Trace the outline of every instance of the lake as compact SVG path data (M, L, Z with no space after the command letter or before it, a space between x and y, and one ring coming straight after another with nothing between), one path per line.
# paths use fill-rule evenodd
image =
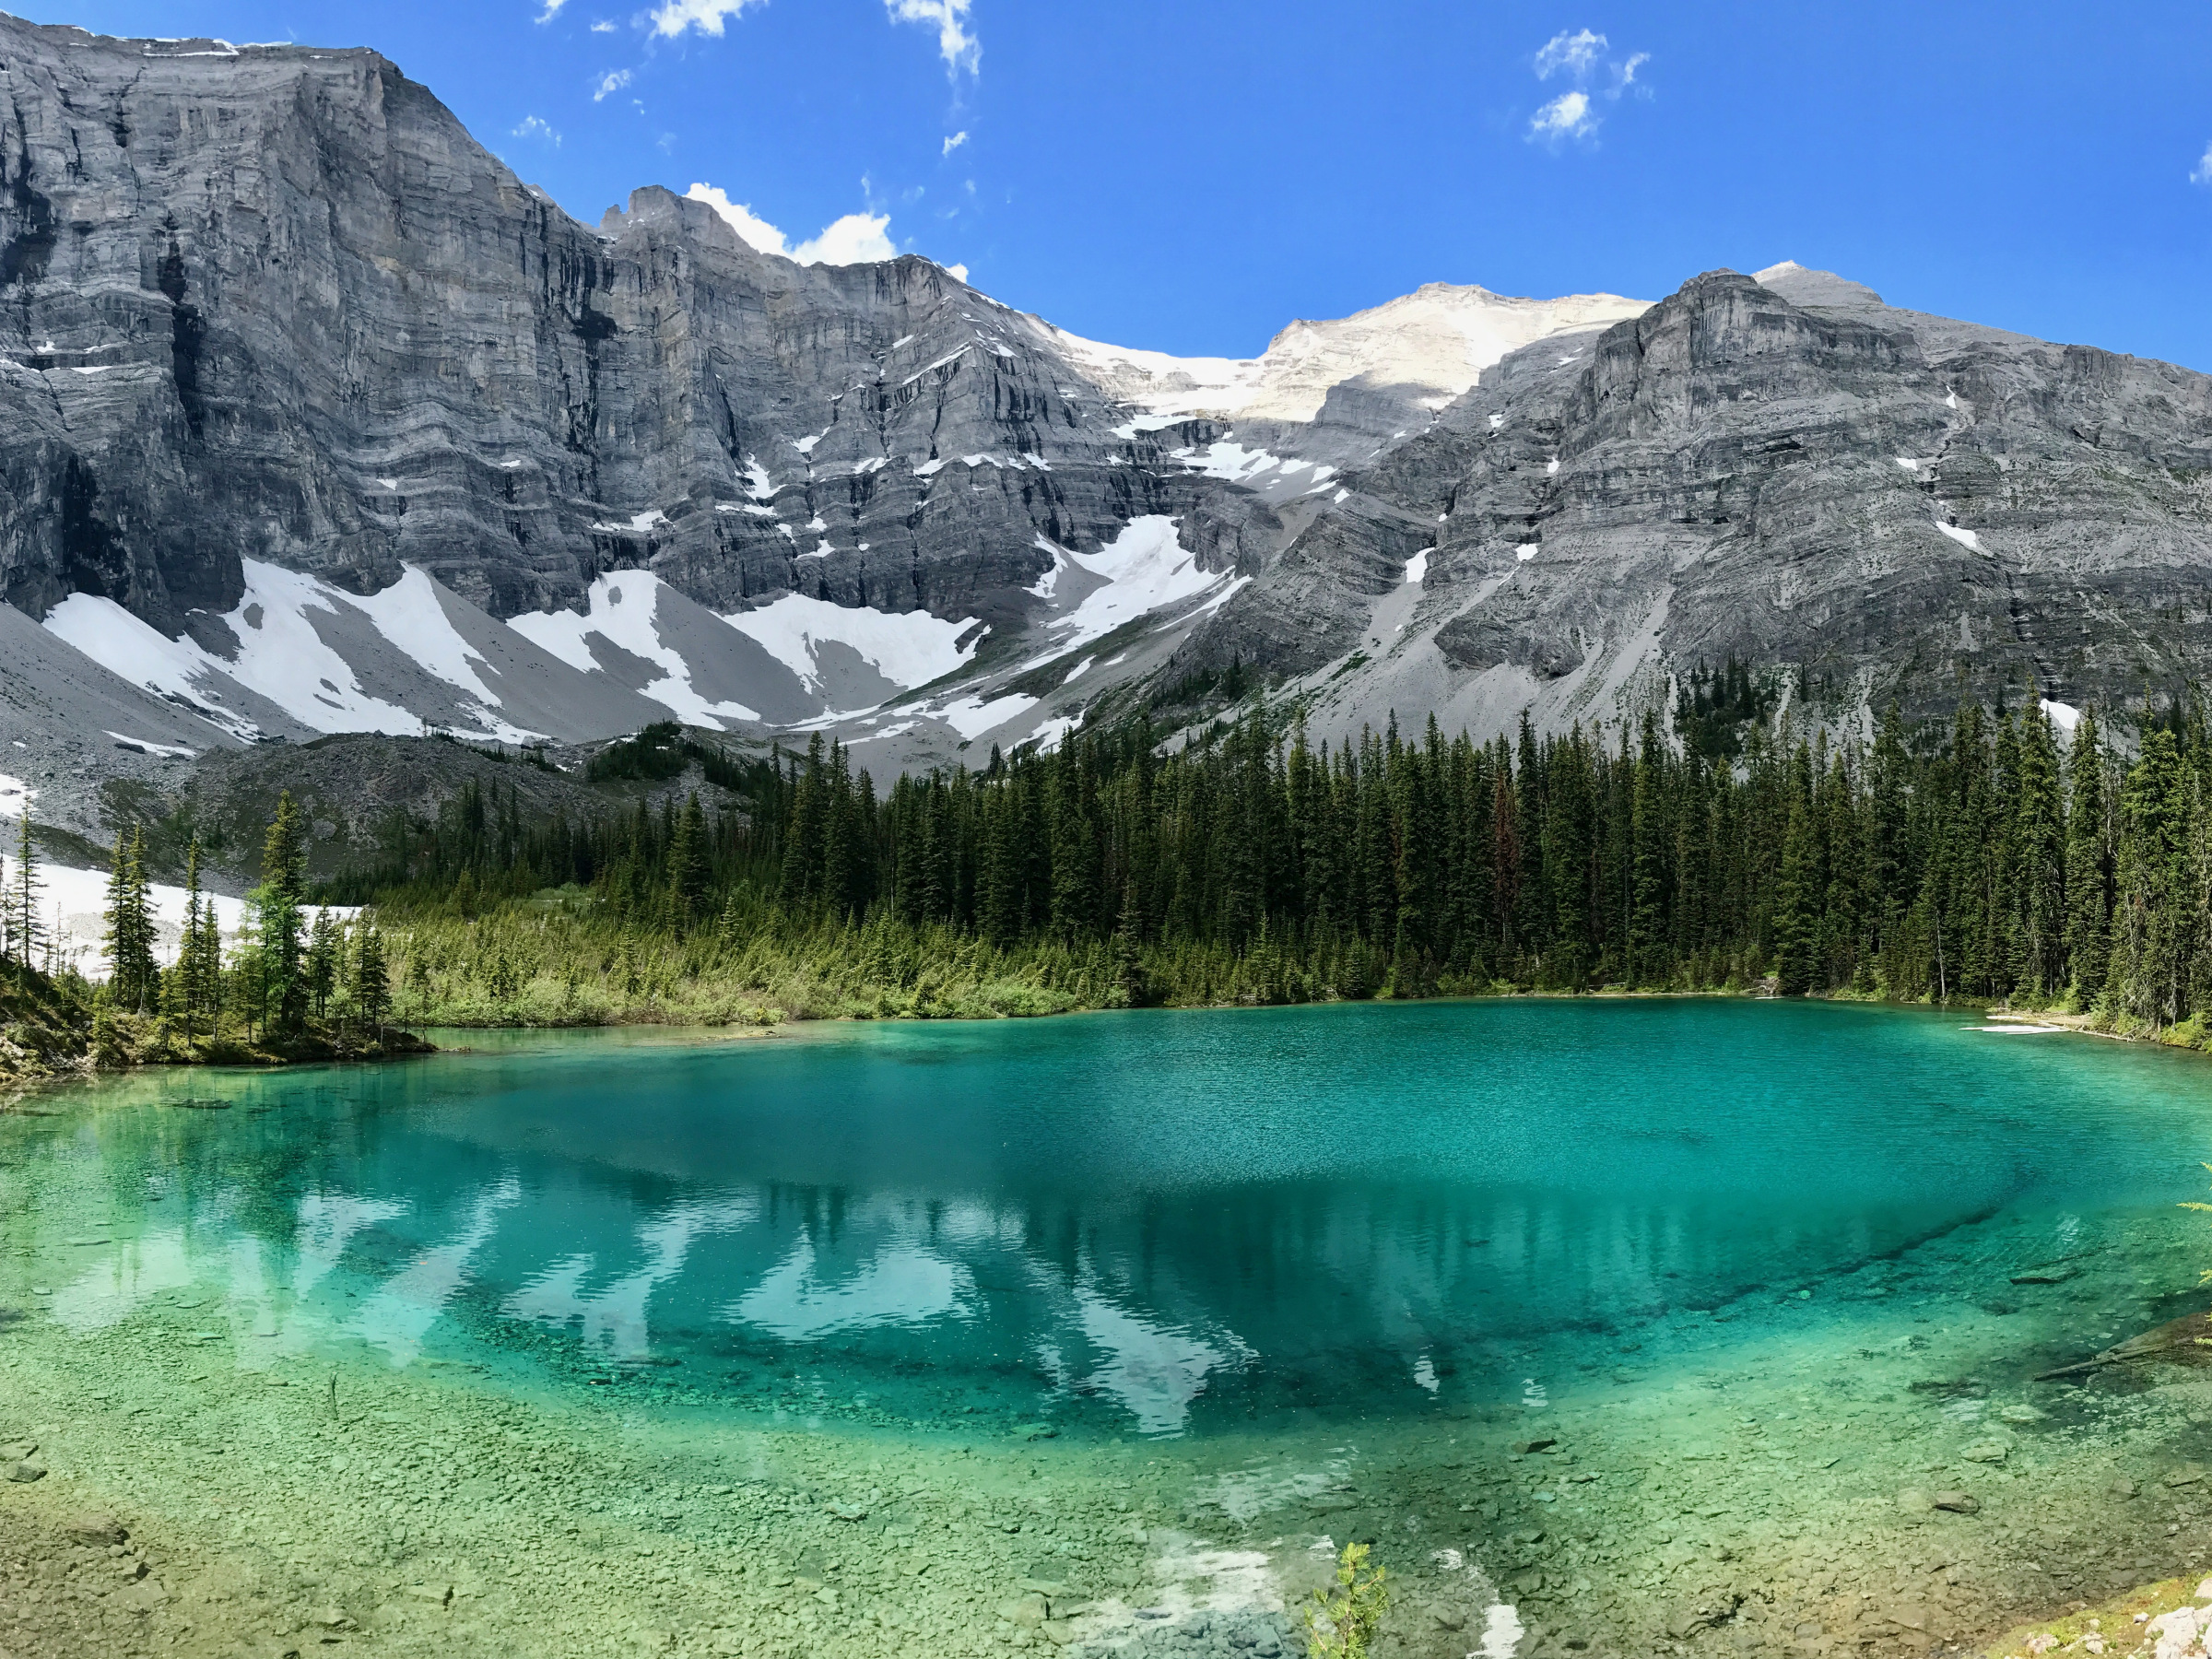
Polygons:
M151 1620L193 1622L194 1585L245 1561L253 1588L198 1605L197 1629L340 1613L325 1634L428 1653L471 1640L542 1653L1300 1652L1292 1599L1348 1538L1371 1539L1399 1582L1390 1639L1404 1653L1653 1653L1678 1642L1758 1652L1918 1651L2196 1565L2212 1403L2196 1372L2150 1367L2037 1384L2031 1378L2205 1303L2212 1228L2177 1206L2206 1187L2212 1072L2201 1058L1895 1009L1721 1000L1520 1000L803 1028L740 1041L707 1033L441 1034L455 1049L419 1063L265 1073L156 1072L46 1094L0 1124L0 1437L37 1438L53 1477L0 1493L24 1504L91 1495L180 1538Z

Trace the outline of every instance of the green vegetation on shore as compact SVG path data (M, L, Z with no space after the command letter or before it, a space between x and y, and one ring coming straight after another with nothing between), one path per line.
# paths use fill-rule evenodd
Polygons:
M657 806L524 815L512 790L468 784L430 820L394 818L376 855L319 895L376 918L345 923L311 913L299 815L280 801L242 939L226 954L197 899L175 963L154 967L139 834L118 842L109 915L114 978L102 989L37 974L37 914L9 893L12 1028L24 1056L88 1047L102 1063L383 1052L388 1019L463 1025L758 1022L810 1017L991 1017L1145 1005L1201 1006L1537 991L1749 992L2067 1008L2106 1030L2203 1046L2212 1030L2212 737L2194 707L2144 717L2131 761L2085 715L2064 745L2039 701L2017 712L1964 705L1947 726L1909 731L1892 710L1864 742L1800 737L1739 671L1692 677L1666 730L1651 715L1636 730L1474 740L1387 731L1333 747L1253 713L1170 754L1145 723L1075 732L1056 749L900 778L882 795L835 743L745 759L670 724L606 747L589 762L590 779L665 785Z
M2137 759L2124 765L2085 715L2065 747L2038 702L2015 714L1964 705L1948 727L1910 732L1891 711L1865 743L1805 739L1765 713L1745 677L1717 675L1685 690L1670 735L1649 715L1639 731L1492 740L1371 733L1335 749L1253 714L1171 755L1143 724L1072 734L1057 749L900 778L882 795L835 744L744 762L667 725L611 747L593 762L598 774L676 779L695 768L726 797L719 811L692 797L590 818L524 818L498 791L467 790L431 822L392 825L380 861L335 885L335 897L372 903L391 935L395 1004L404 1018L460 1024L1012 1014L1148 1004L1272 1003L1531 990L1748 991L2066 1007L2185 1038L2212 997L2212 742L2194 710L2145 720Z
M106 1069L137 1064L267 1064L419 1052L420 1041L392 1027L389 977L382 936L369 920L341 921L324 908L309 916L303 827L288 797L281 798L264 849L264 879L248 897L245 928L226 951L213 899L202 888L200 849L193 843L186 863L187 904L173 961L160 965L142 826L115 842L105 912L108 980L96 985L61 963L39 915L36 853L28 816L23 818L0 928L0 1077L31 1075L89 1065Z

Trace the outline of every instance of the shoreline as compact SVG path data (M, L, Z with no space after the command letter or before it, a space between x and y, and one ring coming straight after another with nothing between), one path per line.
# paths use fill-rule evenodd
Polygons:
M0 1324L0 1442L38 1441L42 1478L0 1485L0 1558L39 1561L39 1601L0 1594L0 1611L30 1614L4 1638L25 1659L124 1651L141 1630L189 1659L346 1643L373 1653L782 1659L1159 1659L1227 1652L1164 1635L1210 1627L1296 1653L1265 1600L1288 1601L1321 1538L1375 1537L1402 1594L1403 1659L1459 1659L1502 1604L1531 1634L1520 1659L1675 1651L1903 1659L1940 1635L1956 1652L2124 1591L2116 1572L2176 1583L2197 1569L2202 1533L2170 1541L2166 1521L2207 1522L2207 1374L2165 1368L2051 1386L2028 1380L2056 1336L2088 1335L2146 1272L2174 1287L2194 1280L2194 1221L2152 1214L2059 1280L2007 1280L2051 1249L2040 1222L2010 1218L1960 1268L1952 1234L1877 1261L1626 1323L1598 1348L1575 1340L1444 1374L1435 1407L1115 1445L1084 1433L1030 1439L1031 1409L949 1419L889 1399L810 1423L806 1367L750 1363L778 1397L767 1406L724 1401L699 1355L577 1343L607 1383L536 1367L494 1302L456 1302L461 1341L400 1366L362 1343L355 1300L336 1278L312 1301L277 1243L274 1257L118 1207L137 1190L72 1150L100 1139L20 1122L11 1149L51 1138L53 1160L0 1163L0 1302L30 1316ZM118 1299L112 1321L47 1324L40 1290L79 1282ZM106 1507L132 1538L88 1546L65 1534L83 1508ZM177 1115L147 1141L163 1150L206 1124ZM1553 1397L1534 1406L1513 1385L1525 1371L1549 1380ZM1245 1562L1192 1594L1192 1563ZM364 1293L420 1256L375 1263Z

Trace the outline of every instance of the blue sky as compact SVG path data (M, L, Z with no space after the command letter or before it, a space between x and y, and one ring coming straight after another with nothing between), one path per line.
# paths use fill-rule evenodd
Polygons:
M58 0L36 17L106 31L377 47L440 95L485 144L587 220L641 183L714 186L804 252L865 252L884 242L967 268L984 290L1091 337L1186 353L1254 354L1290 318L1337 316L1437 279L1535 296L1601 290L1657 299L1700 270L1795 260L1866 281L1895 303L2212 369L2212 6L1861 1L1826 8L1717 0L1666 6L1223 0L391 0L376 8L316 0Z

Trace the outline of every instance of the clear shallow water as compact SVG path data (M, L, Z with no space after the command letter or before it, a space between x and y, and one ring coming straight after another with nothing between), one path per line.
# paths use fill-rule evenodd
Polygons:
M491 1040L416 1065L276 1074L171 1073L105 1086L54 1117L0 1120L0 1158L18 1166L44 1312L66 1333L112 1330L158 1298L186 1295L245 1368L337 1347L391 1368L463 1360L516 1388L604 1389L815 1422L1111 1437L1255 1432L1529 1406L1720 1344L1746 1315L1745 1342L1863 1320L1869 1301L1945 1299L1998 1319L2018 1364L2061 1363L2192 1287L2191 1263L2143 1251L2146 1235L2184 1248L2172 1204L2195 1193L2212 1129L2212 1069L2196 1059L2061 1036L1992 1036L1953 1016L1719 1002L1542 1001L1115 1015L1034 1022L827 1027L762 1041L687 1044L636 1032ZM2038 1266L2067 1279L2124 1235L2135 1241L2122 1310L2010 1283Z

